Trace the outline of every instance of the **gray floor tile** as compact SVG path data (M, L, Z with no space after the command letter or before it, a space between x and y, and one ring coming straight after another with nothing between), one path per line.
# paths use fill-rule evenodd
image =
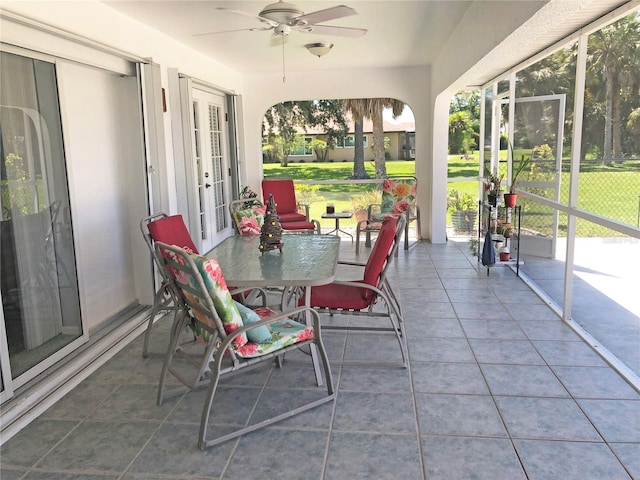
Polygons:
M466 338L421 338L415 339L409 338L408 343L409 357L411 361L440 362L473 362L474 358Z
M70 468L84 470L89 469L107 472L123 472L144 446L158 428L160 424L153 422L87 421L80 425L37 464L39 468L58 470L62 470Z
M361 433L334 432L331 437L325 475L325 480L368 479L390 479L394 478L417 479L423 478L420 457L419 441L416 435L385 435Z
M405 393L397 394L339 391L336 403L335 417L333 426L334 430L385 433L391 432L412 434L416 432L416 422L414 414L412 395Z
M290 480L316 480L321 478L325 453L328 441L329 432L264 429L241 438L228 468L225 473L224 478L243 480L260 480L269 479ZM302 457L296 452L310 452Z
M481 367L492 394L497 395L528 396L551 397L569 397L568 393L549 367L541 365L507 365L483 364Z
M640 478L640 442L638 443L610 443L609 445L630 474L633 479Z
M457 310L459 310L458 305L463 303L482 304L493 304L491 305L499 304L499 300L492 292L484 290L471 290L449 289L445 292L452 303L453 303Z
M3 467L0 470L0 478L4 480L17 480L22 479L25 474L26 469L11 469Z
M497 437L506 437L507 435L491 396L471 395L416 394L417 408L421 435L451 435Z
M528 305L524 309L522 305L514 304L505 304L505 307L515 320L522 321L536 321L559 320L558 315L545 304L537 305Z
M0 456L3 466L14 466L31 467L44 455L59 442L74 428L76 428L79 422L67 420L53 420L36 419L28 427L23 429L0 447Z
M423 393L442 393L465 394L488 394L488 390L480 369L476 363L448 363L430 362L426 363L418 362L413 362L411 366L415 392Z
M411 338L431 337L452 338L463 338L464 334L458 320L454 318L423 318L421 319L413 319L410 321L406 321L406 326L407 336Z
M551 398L503 397L497 396L496 400L498 408L510 434L513 438L528 439L560 440L579 441L590 441L594 442L601 441L601 437L572 399Z
M234 425L244 425L254 408L262 389L251 387L219 387L214 397L214 408L212 408L209 420L211 424ZM207 389L203 388L188 393L179 401L167 421L174 423L194 423L199 424L207 393Z
M579 405L582 407L585 413L607 442L631 442L640 443L640 401L636 400L578 400Z
M101 475L96 474L74 473L44 472L32 471L20 480L118 480L120 476L111 474ZM3 475L3 480L6 480Z
M426 472L429 480L473 479L480 480L525 480L526 478L510 441L506 439L486 438L448 437L427 435L422 437Z
M631 399L640 400L640 395L614 371L607 367L583 367L553 366L552 368L569 391L576 398Z
M229 459L237 440L232 440L201 451L197 446L199 426L191 424L165 424L153 437L127 471L128 474L147 473L169 475L198 475L210 477L217 477L221 475ZM209 427L207 439L212 439L231 432L233 429L229 427Z
M326 387L317 387L313 390L309 389L302 390L298 389L276 389L270 388L265 390L249 422L254 424L273 417L327 396ZM331 424L334 406L333 401L296 415L286 420L273 424L280 428L311 428L319 430L328 430Z
M542 480L554 478L565 480L629 480L630 478L618 460L605 443L548 441L526 440L515 440L515 445L530 480Z
M530 342L525 340L507 340L485 339L470 339L469 342L475 356L480 363L521 364L543 365L544 361Z
M359 367L343 366L340 379L340 391L359 391L396 393L401 392L409 392L411 387L410 383L411 379L408 369L396 369Z
M513 320L509 313L507 311L500 303L488 304L479 304L472 302L459 302L453 304L457 316L461 319L482 320L486 319L487 321L500 320Z
M534 322L528 321L520 321L518 322L525 335L531 340L547 340L570 341L581 342L581 340L573 330L559 319L554 319L556 320Z
M171 412L179 398L171 398L164 401L162 406L158 406L156 402L157 389L157 385L146 385L131 384L121 386L107 398L88 416L92 419L109 420L120 420L124 421L135 420L153 420L160 421L166 418Z
M120 386L111 384L106 384L102 385L98 384L83 382L66 395L43 414L40 418L80 420L84 419L112 394Z
M460 321L464 331L468 338L500 339L505 340L523 340L527 338L514 320L496 320L488 318L486 319L461 319Z
M606 366L604 360L597 354L584 342L568 341L534 341L533 343L548 365L581 366Z

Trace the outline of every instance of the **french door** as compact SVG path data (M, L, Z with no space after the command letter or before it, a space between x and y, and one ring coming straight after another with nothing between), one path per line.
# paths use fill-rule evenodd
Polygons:
M228 212L228 205L230 197L230 181L231 177L225 104L225 96L196 88L192 88L192 128L193 140L192 151L193 171L195 178L193 189L197 192L196 199L197 225L201 251L205 253L233 233Z

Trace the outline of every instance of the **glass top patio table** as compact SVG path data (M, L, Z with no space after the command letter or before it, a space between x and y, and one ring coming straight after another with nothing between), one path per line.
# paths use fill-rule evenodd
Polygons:
M260 235L235 235L227 238L207 253L207 257L216 258L221 268L226 283L235 287L269 287L273 286L294 287L310 287L331 283L335 278L340 242L339 237L332 235L300 234L283 234L283 251L275 250L263 253L259 249ZM309 346L318 387L324 383L315 345ZM309 307L311 288L304 288L304 304ZM312 321L308 311L305 318L308 324Z
M327 284L334 280L339 251L340 239L332 235L298 234L283 234L283 251L275 250L262 254L259 249L260 235L235 235L227 238L207 253L208 257L216 258L220 266L227 284L236 287L297 286L301 287Z

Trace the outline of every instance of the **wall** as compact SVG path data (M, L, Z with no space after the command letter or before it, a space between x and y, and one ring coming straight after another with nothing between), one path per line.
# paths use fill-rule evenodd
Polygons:
M261 137L261 122L265 111L273 104L289 100L304 100L322 98L366 98L385 97L396 98L409 105L415 117L416 135L416 175L419 182L418 203L421 207L422 231L423 237L439 243L445 241L445 210L437 214L443 220L438 220L440 232L434 238L431 211L431 159L429 141L431 126L429 110L431 85L430 69L426 67L408 67L406 68L379 69L303 72L287 72L286 83L283 83L281 74L254 76L249 76L245 79L243 101L244 132L246 149L241 165L242 181L258 191L263 170L254 168L256 164L261 165L262 153Z

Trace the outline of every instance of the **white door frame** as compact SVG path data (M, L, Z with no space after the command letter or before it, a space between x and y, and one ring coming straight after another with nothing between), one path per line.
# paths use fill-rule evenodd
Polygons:
M174 115L173 125L180 125L173 131L175 157L176 163L175 168L178 212L182 214L196 244L201 251L206 251L233 233L227 207L232 196L233 186L232 166L235 165L235 155L230 151L229 142L232 132L228 131L228 126L226 110L228 105L227 94L174 71L173 80L170 84L172 91L172 97L178 98L178 103L174 106L178 113ZM218 96L220 101L215 104L220 109L221 137L218 147L223 157L223 170L217 173L222 176L223 190L216 200L212 194L212 187L206 190L200 188L200 183L214 185L211 181L207 182L200 175L209 174L208 179L213 179L213 171L198 172L198 153L203 147L211 148L208 137L206 146L202 141L200 147L196 146L194 134L194 89L206 95ZM205 207L211 212L205 212L204 221L200 217L201 194L203 199L210 198ZM200 128L205 126L209 119L202 119Z

